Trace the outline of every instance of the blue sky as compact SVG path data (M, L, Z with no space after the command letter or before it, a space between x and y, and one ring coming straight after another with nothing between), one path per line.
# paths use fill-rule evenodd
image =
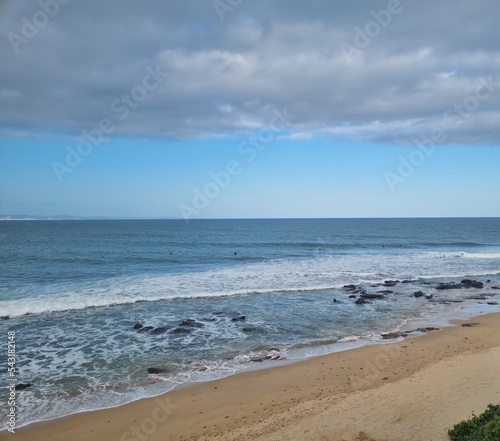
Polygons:
M215 181L210 174L224 171L230 161L238 161L239 173L231 177L228 185L218 184L219 190L216 198L208 191L208 205L192 214L191 218L246 217L356 217L441 216L499 216L500 152L497 148L476 146L441 146L407 177L390 185L385 177L387 172L397 174L402 158L407 160L416 147L391 146L379 144L341 143L326 137L310 140L274 140L254 157L238 153L238 147L245 138L175 141L158 139L150 140L129 138L116 138L96 148L72 172L64 173L60 182L52 166L54 161L64 163L67 142L50 140L34 142L30 139L2 140L0 144L0 171L1 197L0 214L21 214L129 217L184 217L179 204L193 207L196 187L203 194L207 184Z
M500 5L497 0L446 0L440 1L374 0L365 5L354 2L315 0L306 2L255 0L217 9L215 3L192 0L99 2L95 0L53 3L49 15L40 2L21 1L0 3L1 66L0 82L0 215L16 214L127 217L183 217L187 218L500 216L500 48ZM426 149L418 146L419 141L428 140Z

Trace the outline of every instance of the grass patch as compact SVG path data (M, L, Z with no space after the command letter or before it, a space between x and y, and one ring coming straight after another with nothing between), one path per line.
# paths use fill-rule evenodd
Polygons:
M449 436L452 441L500 441L500 405L494 405L490 404L484 413L478 416L473 415L469 420L463 421L455 425L453 429L448 432Z

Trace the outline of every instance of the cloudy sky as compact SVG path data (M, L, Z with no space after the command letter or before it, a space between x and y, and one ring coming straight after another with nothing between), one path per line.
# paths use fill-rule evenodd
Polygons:
M0 214L66 214L82 216L194 217L500 216L500 4L496 0L386 1L198 0L142 1L14 0L0 2Z

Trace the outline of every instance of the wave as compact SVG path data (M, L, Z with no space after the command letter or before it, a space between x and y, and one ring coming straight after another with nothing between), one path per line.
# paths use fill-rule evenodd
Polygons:
M496 275L500 269L500 253L470 253L462 252L427 252L408 254L356 254L320 256L303 259L279 259L262 262L235 262L231 266L160 275L117 276L95 281L64 280L43 286L32 284L14 290L3 288L0 292L2 314L13 317L30 313L35 314L128 304L147 301L157 301L182 298L193 298L285 293L305 291L334 290L346 284L377 283L387 278L412 279L449 278L467 276Z

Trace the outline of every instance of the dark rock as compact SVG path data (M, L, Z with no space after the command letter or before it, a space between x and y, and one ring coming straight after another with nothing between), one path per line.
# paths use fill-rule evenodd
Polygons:
M174 328L171 332L177 334L186 334L191 333L193 329L189 327L176 327L178 328Z
M392 332L394 333L389 333L383 334L380 336L384 339L396 339L402 337L407 337L408 335L408 333L404 332Z
M185 319L178 325L181 326L197 328L201 328L205 326L204 324L196 321L197 320L191 319Z
M245 332L253 332L258 330L258 328L250 326L248 326L241 329Z
M428 327L424 328L418 328L411 332L424 332L422 333L436 331L440 330L440 328L431 327Z
M352 298L357 298L357 296L355 295L350 295L349 298L354 299Z
M221 311L217 311L212 313L214 314L212 315L220 316L224 314L225 313Z
M32 386L31 383L20 383L15 386L15 390L23 390Z
M137 330L137 331L142 333L143 332L148 332L155 328L152 326L144 326L146 327L142 327Z
M141 323L136 323L133 327L134 330L138 330L144 327L143 326Z
M357 294L361 293L362 294L367 292L365 290L361 288L358 288L353 291L352 292L352 293L356 293Z
M491 306L498 305L498 302L492 301L494 302L487 302L487 305L493 305Z
M414 283L418 281L416 280L404 280L400 283L406 284L410 283Z
M381 294L369 294L365 293L360 296L362 299L377 300L377 299L381 300L385 298L385 296Z
M154 334L161 334L166 332L171 328L163 327L158 327L154 329L149 333Z
M333 303L338 304L343 303L335 298L333 299Z
M360 298L355 301L355 304L360 305L364 304L368 304L371 302L369 302L364 298Z
M391 290L380 290L378 291L377 292L377 293L384 294L391 294L395 292Z
M491 280L489 279L485 281L487 282L485 283L490 284L491 282Z
M242 315L240 316L234 317L230 320L233 322L244 321L246 320L246 316Z
M416 291L418 292L414 292L413 297L417 298L424 297L425 295L425 293L421 291Z
M394 286L398 283L400 282L397 280L387 280L385 281L384 282L384 286L390 287Z
M343 288L344 289L347 291L352 291L358 288L356 285L352 285L352 284L350 285L344 285Z
M492 286L491 289L500 290L500 286Z
M1 316L0 319L5 320L9 320L10 317L8 316Z
M156 368L152 367L151 367L147 369L147 372L150 374L159 374L167 372L165 369Z
M462 287L462 285L454 282L449 282L451 283L441 283L434 289L441 290L458 289Z
M470 296L465 299L472 300L487 300L487 297L485 295L479 294L481 295L471 296Z
M462 285L467 288L477 288L479 289L484 288L484 283L483 283L479 281L467 279L463 279L461 282Z
M479 325L479 323L465 323L460 325L463 327L473 327Z
M425 297L427 300L431 300L433 298L433 294L425 294Z

